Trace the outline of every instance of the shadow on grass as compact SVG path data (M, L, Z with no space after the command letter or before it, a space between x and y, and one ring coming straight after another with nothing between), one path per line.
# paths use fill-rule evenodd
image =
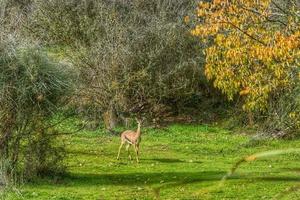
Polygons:
M70 151L70 150L66 152L70 155L81 155L92 156L103 155L103 151L99 151L98 153L98 151L94 151L80 150L74 150Z
M203 163L200 161L194 161L190 162L185 160L176 159L162 158L154 158L150 159L142 159L140 160L151 161L165 163Z
M151 185L172 182L178 182L178 181L187 183L191 182L214 181L220 180L225 173L221 171L207 171L202 173L190 172L173 172L151 173L138 173L116 174L74 174L70 173L64 177L64 183L69 184L67 183L72 183L72 185L83 185L87 186L92 185L90 186L99 185Z
M284 171L297 172L295 173L300 173L300 168L282 168L280 169Z
M252 179L260 181L275 181L290 182L300 182L300 177L295 177L297 176L293 177L288 176L274 177L269 176L265 177L259 177L251 178L251 177L248 179Z
M206 171L204 172L173 172L151 173L137 173L115 174L91 174L77 173L75 174L71 173L67 175L63 178L63 185L68 184L84 186L107 185L120 185L118 186L127 185L162 185L160 184L167 185L176 185L206 182L211 182L220 181L226 172L222 171ZM267 176L259 177L254 175L244 175L246 176L237 175L230 177L229 180L251 180L273 182L300 182L300 177L282 176Z

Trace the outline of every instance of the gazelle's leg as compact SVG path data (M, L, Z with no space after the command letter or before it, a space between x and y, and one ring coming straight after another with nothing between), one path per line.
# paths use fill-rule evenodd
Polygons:
M118 160L119 160L120 152L124 143L122 141L121 144L119 148L117 159Z
M137 145L137 153L139 156L139 142Z
M139 163L138 152L137 151L137 147L138 146L134 145L134 151L135 149L137 163Z
M129 147L130 149L130 144L127 144L126 149L126 150L128 154L129 159L131 160L132 159L130 154Z

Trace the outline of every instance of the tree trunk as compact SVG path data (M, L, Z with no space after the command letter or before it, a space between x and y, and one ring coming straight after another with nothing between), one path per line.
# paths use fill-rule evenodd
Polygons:
M104 111L103 118L104 124L106 129L110 130L115 128L117 124L118 120L118 118L116 112L116 111L113 105L109 106L109 108L105 113Z
M254 121L253 112L249 111L248 114L248 119L249 125L251 128L254 124Z

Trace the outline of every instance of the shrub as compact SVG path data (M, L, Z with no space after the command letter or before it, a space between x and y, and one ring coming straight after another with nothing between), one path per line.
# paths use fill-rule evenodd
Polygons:
M192 5L185 1L134 1L131 3L122 3L112 6L107 4L101 12L107 16L107 17L100 20L98 26L102 28L103 35L90 47L85 49L79 59L80 67L86 90L83 91L83 95L87 97L91 102L95 103L102 112L109 111L125 116L135 114L142 115L146 115L150 118L160 118L168 113L181 113L184 107L197 97L201 99L201 85L205 85L200 78L202 74L202 58L197 40L188 34L188 27L184 22L184 17L190 10Z
M95 112L88 112L92 119L98 119L100 114L107 116L127 117L131 114L148 115L149 118L157 119L172 114L179 114L185 112L186 107L198 108L201 101L205 98L210 97L219 92L214 91L204 77L202 47L197 38L192 37L189 32L190 27L189 20L190 13L194 12L195 3L187 0L182 1L176 0L158 0L108 1L76 0L62 1L56 0L46 1L36 0L33 4L33 8L25 29L28 35L44 44L49 45L67 46L72 48L71 58L81 71L81 87L78 91L78 104L84 111L88 108ZM207 101L202 109L208 105Z
M261 127L262 131L266 133L271 133L275 137L286 137L288 133L292 136L296 136L300 127L300 84L298 80L291 88L289 91L285 91L279 94L280 95L273 96L270 100L268 111L262 121L264 122Z
M11 175L12 171L16 171L28 175L25 177L29 178L42 173L48 170L57 170L61 163L63 150L56 139L58 134L52 129L48 122L49 117L61 107L65 104L63 100L70 92L72 83L69 78L70 74L67 67L53 61L38 47L27 44L22 45L16 40L2 39L5 37L0 37L0 114L0 129L1 133L0 142L0 149L1 157L8 162L11 167L5 174Z

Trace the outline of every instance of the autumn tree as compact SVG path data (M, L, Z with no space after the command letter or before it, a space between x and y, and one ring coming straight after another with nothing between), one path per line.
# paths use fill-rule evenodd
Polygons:
M206 57L206 62L205 73L208 79L212 80L215 87L221 90L231 100L240 95L243 99L243 109L250 112L255 111L263 112L267 111L269 105L269 101L272 96L277 95L283 91L291 90L295 85L299 78L298 72L299 68L300 47L299 4L297 1L287 1L265 0L256 1L250 0L214 0L210 2L200 2L197 11L197 23L195 27L192 31L192 34L201 38L208 45L205 51Z

